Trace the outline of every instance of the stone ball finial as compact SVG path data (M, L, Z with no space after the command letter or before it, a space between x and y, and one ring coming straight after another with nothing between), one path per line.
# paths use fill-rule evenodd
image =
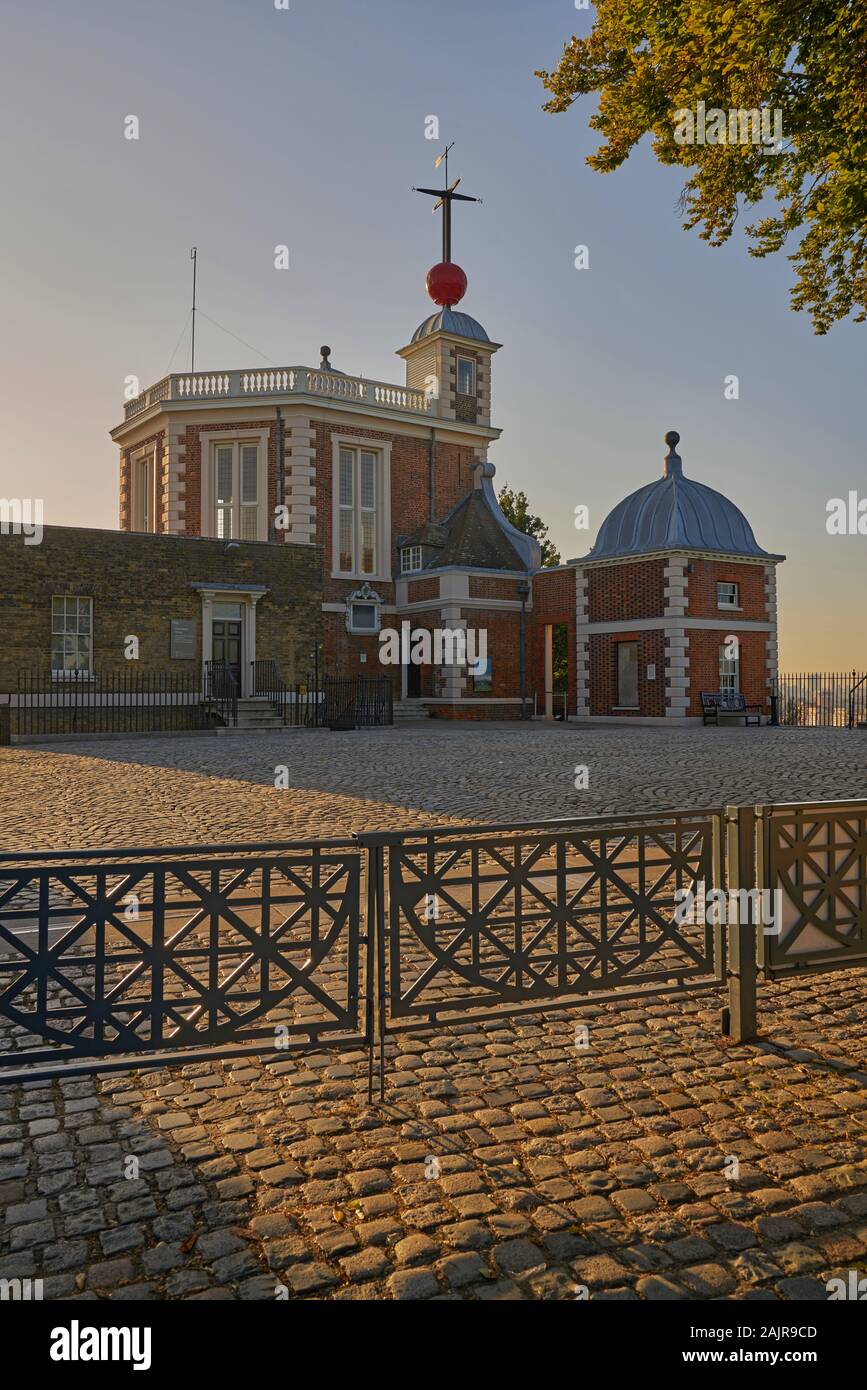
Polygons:
M330 346L324 344L320 349L322 360L320 364L321 367L326 367L330 366L330 361L329 361L331 350Z
M666 433L665 440L670 449L664 460L664 476L668 478L682 475L682 462L677 452L677 446L681 437L678 432L673 430Z

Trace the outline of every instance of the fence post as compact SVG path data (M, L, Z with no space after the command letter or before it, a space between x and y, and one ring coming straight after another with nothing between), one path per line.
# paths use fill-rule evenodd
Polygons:
M6 702L0 705L0 746L11 745L11 695L7 695Z
M727 884L726 906L728 950L727 972L729 1000L724 1016L724 1031L733 1041L746 1042L757 1037L757 1001L756 928L755 895L750 891L756 888L755 875L755 842L756 812L753 806L726 806L725 810L726 836Z
M385 902L386 847L400 843L400 832L374 832L359 832L355 837L359 845L366 852L367 882L367 904L368 972L367 989L368 1085L368 1105L373 1103L374 1079L374 1054L378 1053L379 1086L379 1100L383 1102L385 1095L386 1063L385 1058L386 1014L386 908Z

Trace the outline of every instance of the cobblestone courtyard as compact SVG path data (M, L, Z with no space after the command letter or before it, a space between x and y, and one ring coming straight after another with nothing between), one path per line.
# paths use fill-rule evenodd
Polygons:
M274 1298L278 1284L299 1298L575 1298L583 1285L594 1299L825 1298L827 1278L867 1269L867 972L849 971L761 988L759 1045L726 1046L719 1036L720 995L552 1011L520 1021L465 1025L393 1041L387 1102L371 1110L365 1105L366 1054L319 1053L266 1065L245 1060L0 1089L0 1278L42 1276L50 1298ZM506 726L486 729L412 724L392 730L92 742L0 750L0 847L8 849L234 842L344 833L368 828L710 806L731 802L867 797L867 735L843 731ZM591 1049L576 1054L572 1037L576 1019L590 1024ZM575 766L589 768L589 790L574 790ZM274 789L278 766L287 766L291 790ZM139 1178L123 1177L128 1155L139 1158Z

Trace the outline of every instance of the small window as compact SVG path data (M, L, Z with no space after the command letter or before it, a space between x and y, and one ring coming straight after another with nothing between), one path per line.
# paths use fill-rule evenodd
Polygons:
M717 582L717 606L720 608L736 608L740 607L739 593L739 584L732 582Z
M404 574L415 572L421 570L422 566L422 551L421 546L404 547L401 552L401 573Z
M719 665L720 677L720 693L740 691L739 656L726 656L726 646L721 646L720 651Z
M378 609L376 603L369 603L353 602L350 607L350 631L358 633L377 633L379 629Z
M474 693L479 694L492 694L492 663L489 657L481 665L481 669L473 677L473 685Z
M74 673L85 674L91 672L92 644L92 598L79 596L52 597L51 630L51 670L57 674Z
M456 373L457 379L456 387L458 395L475 396L476 392L475 375L475 361L471 358L458 356Z

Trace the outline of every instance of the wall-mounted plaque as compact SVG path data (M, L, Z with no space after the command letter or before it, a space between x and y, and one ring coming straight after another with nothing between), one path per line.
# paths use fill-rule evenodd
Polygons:
M194 660L196 656L196 624L194 620L176 620L172 619L171 624L170 655L172 659Z

